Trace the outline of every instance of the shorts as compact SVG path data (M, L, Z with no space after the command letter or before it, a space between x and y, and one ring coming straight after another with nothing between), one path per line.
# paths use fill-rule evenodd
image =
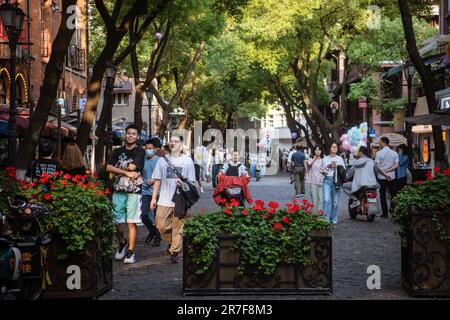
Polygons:
M120 192L114 192L113 197L113 212L115 216L115 220L116 224L125 223L141 223L141 212L142 198L141 194L137 194Z

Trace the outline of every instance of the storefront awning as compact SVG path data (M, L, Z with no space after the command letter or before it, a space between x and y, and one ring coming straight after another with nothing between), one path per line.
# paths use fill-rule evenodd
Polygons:
M414 117L422 115L426 115L430 113L429 112L427 101L425 96L421 97L418 97L414 113Z
M439 114L431 113L433 114L429 114L411 117L407 117L406 116L405 121L417 124L426 125L439 126L450 125L450 115L443 114L437 115Z

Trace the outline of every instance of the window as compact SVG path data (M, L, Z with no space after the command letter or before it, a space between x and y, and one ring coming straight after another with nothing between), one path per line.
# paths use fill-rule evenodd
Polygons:
M82 49L81 47L82 29L77 29L74 33L71 40L68 50L66 58L66 65L71 68L80 71L85 71L85 49Z
M7 103L6 96L6 85L5 80L2 76L1 78L0 85L0 103L5 104Z
M128 94L126 93L115 93L114 96L114 106L127 107L128 107Z
M274 126L274 116L272 115L268 115L268 119L267 122L268 120L267 127L269 128L273 128Z

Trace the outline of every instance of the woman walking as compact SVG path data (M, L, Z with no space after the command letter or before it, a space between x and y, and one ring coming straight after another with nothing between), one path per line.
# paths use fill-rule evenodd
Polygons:
M340 181L339 176L339 172L341 169L345 169L345 164L343 158L337 155L338 149L338 145L334 142L330 147L330 154L323 159L321 168L321 172L324 176L323 185L323 202L324 216L330 223L337 224L338 222L338 215L339 201L340 189L342 181Z
M322 149L319 145L314 148L314 154L310 159L306 161L307 173L307 183L309 183L312 202L316 214L319 211L323 210L323 184L324 176L322 175L320 170L322 166Z
M399 165L396 171L396 189L397 193L404 187L407 185L407 170L410 162L408 154L407 146L404 144L402 144L398 146L399 161Z

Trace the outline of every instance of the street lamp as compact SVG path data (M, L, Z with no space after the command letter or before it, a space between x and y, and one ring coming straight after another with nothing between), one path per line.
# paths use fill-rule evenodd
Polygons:
M113 95L114 83L116 74L116 70L115 66L111 63L107 63L107 66L105 70L106 80L106 88L105 86L106 94L106 98L108 99L107 104L108 108L107 113L108 117L107 122L106 143L106 147L105 158L107 162L112 152L113 139L112 134L112 119L113 99Z
M339 103L337 101L333 101L330 103L330 107L332 112L333 120L333 124L335 123L336 113L339 108Z
M15 68L16 52L19 37L23 29L23 23L26 15L18 6L17 2L13 5L7 0L0 6L0 16L2 20L4 30L6 30L9 42L10 52L10 101L9 120L8 147L9 165L15 166L16 162L17 137L16 128L16 87L15 82L16 72Z
M413 63L410 61L403 65L403 69L405 77L407 81L408 95L408 102L406 115L407 117L411 117L413 116L412 107L411 88L412 90L412 80L415 72L415 68ZM412 157L412 127L410 122L406 122L406 124L405 128L408 147L409 156Z
M146 94L148 103L149 111L149 116L148 131L148 135L151 136L152 134L151 126L152 122L152 108L153 96L153 92L149 89L147 89Z

